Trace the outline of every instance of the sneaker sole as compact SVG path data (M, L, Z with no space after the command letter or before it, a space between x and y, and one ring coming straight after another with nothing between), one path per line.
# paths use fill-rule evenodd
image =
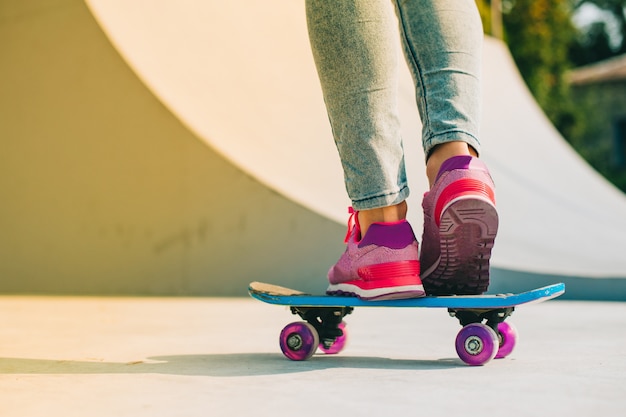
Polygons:
M425 296L425 291L423 285L419 285L395 286L391 288L386 288L364 289L359 287L359 286L347 283L340 284L330 284L326 292L327 295L338 296L347 296L356 297L363 300L372 301L376 301L402 299L419 298Z
M491 254L498 228L498 215L495 207L489 200L468 196L453 200L442 211L439 228L440 238L440 258L429 270L422 273L423 284L427 293L431 295L472 295L485 293L489 285L489 265Z
M425 291L419 276L419 264L416 260L415 261L403 262L398 265L394 263L379 265L379 272L375 269L366 271L358 271L361 272L378 273L377 275L373 275L368 278L361 276L359 280L334 284L330 284L326 292L329 295L355 296L364 300L388 300L397 299L416 298L425 296ZM407 271L412 269L415 273L398 274L394 276L387 274L392 274L394 270L403 270Z

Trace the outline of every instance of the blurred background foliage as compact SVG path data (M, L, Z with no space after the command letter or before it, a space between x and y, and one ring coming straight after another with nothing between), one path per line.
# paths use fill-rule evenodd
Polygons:
M575 68L592 64L626 54L626 0L476 0L483 22L485 33L502 38L508 46L524 79L537 101L554 125L579 153L596 169L622 190L626 192L626 163L615 164L613 138L606 138L606 132L594 136L594 131L598 133L596 114L602 111L598 106L578 97L568 79L568 74ZM626 107L621 112L626 116ZM603 94L607 94L605 84ZM618 100L618 105L625 102Z

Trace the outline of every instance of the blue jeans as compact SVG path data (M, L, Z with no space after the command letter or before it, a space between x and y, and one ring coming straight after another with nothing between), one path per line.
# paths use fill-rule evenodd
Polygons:
M355 209L360 210L389 206L404 201L409 193L406 177L398 110L398 20L405 57L414 78L418 108L423 127L422 142L427 157L435 146L452 141L464 141L480 152L478 136L480 109L480 69L483 34L481 22L474 0L395 0L395 18L393 0L306 0L306 11L309 36L335 141L342 163L347 192Z

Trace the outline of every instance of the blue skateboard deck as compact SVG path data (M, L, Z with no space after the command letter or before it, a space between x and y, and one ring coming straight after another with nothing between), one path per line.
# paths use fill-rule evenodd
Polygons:
M460 359L470 365L482 365L494 359L504 358L511 353L517 341L517 332L514 327L505 321L513 312L517 306L542 302L558 297L565 292L565 285L560 283L516 294L458 296L429 296L421 298L394 300L366 301L354 297L307 294L299 291L275 285L258 282L251 282L248 289L250 295L256 299L269 304L289 306L292 314L299 315L304 321L290 323L282 330L279 340L280 347L284 355L291 360L300 361L309 359L318 349L327 354L337 354L344 348L347 338L346 324L342 319L347 315L352 313L355 307L446 308L451 316L458 319L462 327L455 340L455 347Z
M545 301L559 296L565 292L565 285L560 283L517 294L459 296L431 296L419 298L394 300L367 301L355 297L320 295L313 295L283 287L259 282L253 282L249 284L249 294L254 298L266 303L280 305L300 307L419 307L465 309L492 309L512 307L520 305Z

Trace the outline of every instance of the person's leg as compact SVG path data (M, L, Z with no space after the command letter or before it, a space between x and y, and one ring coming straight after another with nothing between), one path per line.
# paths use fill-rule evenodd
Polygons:
M431 188L424 198L423 204L425 224L420 259L424 286L428 294L472 294L485 292L489 282L489 260L498 225L498 217L495 209L494 186L486 166L475 157L481 151L478 136L480 112L480 80L481 52L483 36L480 18L474 0L397 0L397 9L406 56L415 81L417 101L423 126L422 140L427 160L427 174Z
M356 212L347 237L348 248L337 264L329 272L329 293L352 293L364 298L400 298L424 295L420 279L417 243L412 229L406 221L406 199L409 193L406 177L397 106L397 74L398 70L397 25L389 0L310 0L306 2L307 21L311 45L334 137L342 163L347 191Z
M396 3L405 55L413 76L416 87L417 102L423 126L422 139L427 161L427 173L433 180L438 171L438 166L447 158L437 157L437 153L443 151L450 142L457 141L455 151L445 154L470 154L470 148L476 154L480 149L478 134L481 109L480 89L481 55L483 37L482 24L474 0L397 0Z
M307 18L310 40L336 144L343 166L346 188L354 209L359 211L361 223L364 233L371 221L365 217L369 214L378 221L384 221L382 212L387 211L387 221L400 220L401 213L396 213L391 208L403 202L409 194L407 185L397 106L397 92L398 52L395 47L397 34L393 10L385 0L357 1L315 0L306 2Z

